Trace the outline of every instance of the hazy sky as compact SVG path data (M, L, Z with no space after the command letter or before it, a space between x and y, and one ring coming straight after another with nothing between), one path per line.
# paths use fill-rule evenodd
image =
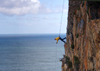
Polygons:
M0 0L0 34L42 34L59 33L61 17L61 13L62 9L63 0ZM66 33L67 21L68 4L68 0L65 0L64 5L64 10L62 22L61 33Z

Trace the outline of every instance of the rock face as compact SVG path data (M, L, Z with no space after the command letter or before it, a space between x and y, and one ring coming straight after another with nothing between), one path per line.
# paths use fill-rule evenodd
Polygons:
M66 38L67 43L64 45L65 49L65 55L62 61L62 71L100 71L100 2L90 1L69 1L69 7L68 18L67 35L67 40Z

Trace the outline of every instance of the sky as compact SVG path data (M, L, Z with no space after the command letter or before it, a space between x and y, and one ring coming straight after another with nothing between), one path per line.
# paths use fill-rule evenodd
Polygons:
M61 23L61 31L60 33L66 33L67 22L68 12L68 0L65 0L64 5L62 21L62 23L59 22L61 22L62 7L63 5L63 0L0 0L0 34L55 34L59 33L60 26Z

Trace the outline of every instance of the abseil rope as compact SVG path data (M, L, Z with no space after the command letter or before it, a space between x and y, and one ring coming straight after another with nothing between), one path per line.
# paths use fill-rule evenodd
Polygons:
M60 36L61 31L61 27L63 15L64 4L65 0L63 0L62 12L61 17L60 25L59 36Z
M60 37L61 27L63 15L64 4L65 0L63 0L62 12L61 17L60 26L59 35ZM56 46L56 54L55 58L56 56L55 61L55 71L56 71L56 64L57 60L56 62L57 56L57 44Z

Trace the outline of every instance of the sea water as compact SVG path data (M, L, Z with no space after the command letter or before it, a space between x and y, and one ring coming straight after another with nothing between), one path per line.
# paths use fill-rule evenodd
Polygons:
M57 42L53 39L59 35L53 35L49 34L51 35L1 35L0 38L0 71L61 71L61 65L62 63L58 60L63 57L64 51L64 43L60 41L59 40L58 44L55 43ZM61 37L65 37L67 35L61 35Z

